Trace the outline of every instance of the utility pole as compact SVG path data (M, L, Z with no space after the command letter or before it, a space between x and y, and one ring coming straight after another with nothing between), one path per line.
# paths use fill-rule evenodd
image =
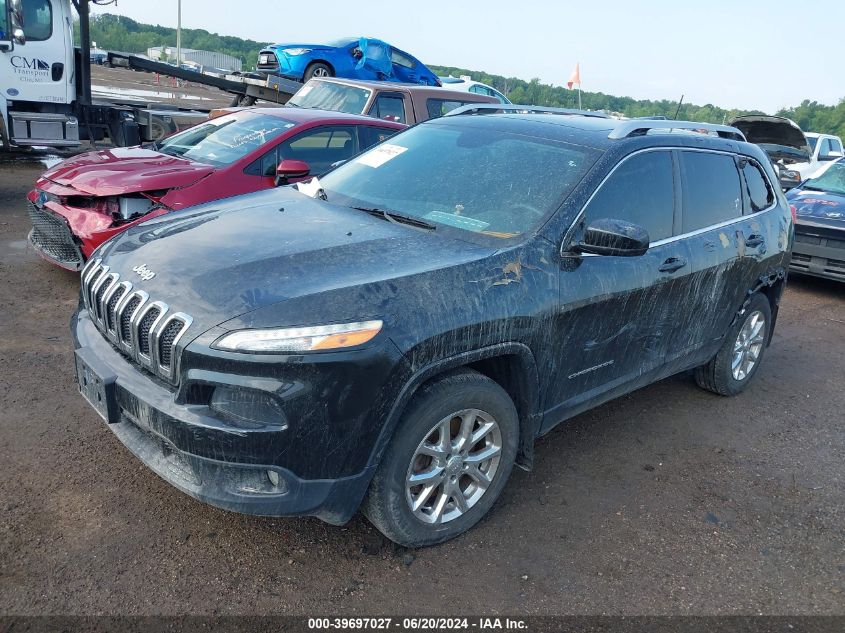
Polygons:
M177 67L181 67L181 0L178 0L177 5L177 9L178 13L177 18L177 40L176 44L177 48L177 56L176 63Z

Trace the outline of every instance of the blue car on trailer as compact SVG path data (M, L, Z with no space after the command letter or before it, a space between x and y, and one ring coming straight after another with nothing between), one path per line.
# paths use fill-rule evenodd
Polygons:
M259 52L257 68L259 73L275 75L304 82L314 77L339 77L352 79L392 81L437 86L441 85L440 79L421 62L409 54L379 39L348 37L324 44L278 44L264 48Z

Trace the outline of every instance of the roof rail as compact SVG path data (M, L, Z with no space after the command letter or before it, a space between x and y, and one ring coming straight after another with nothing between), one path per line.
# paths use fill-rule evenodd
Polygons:
M620 122L607 137L611 139L619 139L645 135L651 130L661 130L671 133L675 130L690 131L704 130L716 133L719 137L739 141L746 141L745 137L739 129L731 126L698 122L638 119Z
M467 114L486 114L501 113L524 114L547 114L583 116L608 119L611 118L604 113L584 110L510 104L474 103L458 107L448 112L445 116L453 116Z

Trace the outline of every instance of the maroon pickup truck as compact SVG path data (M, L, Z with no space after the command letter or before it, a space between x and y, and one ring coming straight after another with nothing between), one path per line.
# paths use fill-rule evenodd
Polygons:
M364 114L377 118L403 123L410 125L441 116L453 109L471 103L500 103L494 97L472 93L449 90L444 88L390 82L364 81L334 78L313 78L291 97L286 105L337 111L353 114Z

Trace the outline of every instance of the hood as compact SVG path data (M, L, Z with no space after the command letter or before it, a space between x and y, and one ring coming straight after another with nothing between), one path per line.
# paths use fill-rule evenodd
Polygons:
M113 196L136 192L184 187L191 185L215 171L212 166L138 147L132 147L87 152L63 161L45 172L42 178L93 196Z
M748 142L759 145L772 159L779 160L805 161L810 159L811 150L804 134L798 125L786 118L770 116L750 116L736 117L730 121L729 125L736 127L744 134Z
M277 303L424 272L486 256L493 250L372 217L364 212L315 200L286 187L227 199L172 213L132 228L108 243L100 254L110 268L154 298L191 315L199 333L225 321ZM324 318L331 319L349 308L340 300ZM142 265L155 276L144 280L132 270Z
M798 222L824 226L845 231L845 196L819 191L800 189L792 189L787 196L788 202L795 207Z

